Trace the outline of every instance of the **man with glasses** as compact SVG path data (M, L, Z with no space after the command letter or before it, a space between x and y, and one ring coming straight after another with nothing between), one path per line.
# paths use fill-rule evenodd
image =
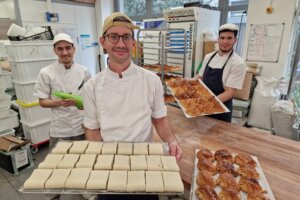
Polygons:
M83 91L84 107L85 114L84 123L86 130L86 138L90 140L103 141L145 142L146 141L151 141L153 135L152 128L152 123L162 140L169 144L170 154L178 160L182 157L182 152L174 135L173 135L167 119L167 111L163 97L163 87L160 79L157 75L134 64L131 59L131 52L135 43L133 30L138 29L127 16L121 13L114 13L105 19L103 27L103 33L100 38L100 42L104 50L109 56L108 68L107 68L88 81ZM110 196L101 196L101 199L157 199L157 195L148 197L136 195L121 197L112 195Z

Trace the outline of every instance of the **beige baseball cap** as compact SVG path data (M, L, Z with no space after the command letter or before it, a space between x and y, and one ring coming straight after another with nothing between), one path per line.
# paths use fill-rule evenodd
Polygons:
M116 13L113 13L105 19L102 31L102 34L104 34L110 27L115 26L123 26L127 27L131 29L139 29L139 27L133 24L133 23L130 18L126 15L122 13L118 12L114 12Z
M54 45L58 42L61 41L65 41L70 43L74 45L74 43L70 36L68 34L62 33L58 33L60 34L55 35L53 42L53 46Z
M239 29L237 25L233 24L228 23L230 24L225 24L221 26L220 26L218 30L220 31L218 32L225 30L238 31Z

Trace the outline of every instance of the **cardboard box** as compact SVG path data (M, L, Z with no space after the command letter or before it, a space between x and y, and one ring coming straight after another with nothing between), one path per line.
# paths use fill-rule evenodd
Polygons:
M203 57L207 54L217 50L218 48L218 42L216 41L206 41L205 43L204 41L203 56Z
M12 135L6 135L2 137L0 137L0 150L2 150L6 152L8 152L12 150L16 149L28 143L30 141L26 140L18 139L18 138Z
M242 89L241 90L237 90L237 92L234 97L234 98L244 100L248 100L250 96L251 85L253 76L253 73L249 72L247 72L245 76L245 77Z

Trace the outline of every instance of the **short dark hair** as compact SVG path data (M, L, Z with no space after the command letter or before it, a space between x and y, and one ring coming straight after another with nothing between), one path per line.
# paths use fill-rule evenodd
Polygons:
M219 35L220 37L220 33L225 32L233 32L235 37L237 37L238 31L236 30L225 29L220 31L219 30Z

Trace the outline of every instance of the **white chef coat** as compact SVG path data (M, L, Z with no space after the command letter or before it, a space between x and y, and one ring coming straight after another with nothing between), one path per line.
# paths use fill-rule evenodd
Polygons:
M53 99L60 99L52 95L52 91L58 91L75 94L80 94L81 90L79 87L82 83L82 82L86 83L91 76L87 68L81 65L75 63L69 68L71 69L66 69L62 63L61 65L58 61L42 69L39 74L37 82L34 88L34 95L39 98L44 99L48 98ZM80 110L76 106L63 107L57 107L51 108L52 114L51 118L50 136L53 137L59 137L59 138L76 136L84 133L82 126L84 111Z
M240 56L235 52L234 51L231 57L228 61L224 69L222 78L223 86L229 87L232 88L241 89L243 85L244 78L246 73L246 66L244 62ZM210 62L209 65L212 68L222 68L231 52L230 52L220 56L218 52ZM203 61L202 67L199 72L199 74L202 78L207 63L211 57L214 52L213 52L206 55Z
M150 141L152 136L152 118L161 118L167 116L167 110L164 103L163 94L164 94L161 81L157 75L136 65L133 62L122 74L122 78L119 78L119 75L108 68L98 74L87 82L83 91L85 117L84 120L84 126L90 129L96 129L100 128L102 137L104 141Z

